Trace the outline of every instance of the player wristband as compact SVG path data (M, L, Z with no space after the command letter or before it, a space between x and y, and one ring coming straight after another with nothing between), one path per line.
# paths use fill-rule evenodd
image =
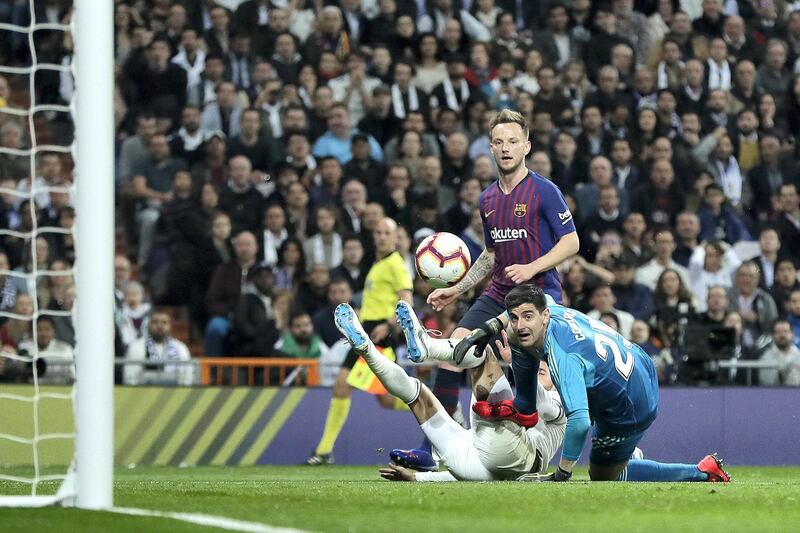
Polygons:
M499 318L495 317L486 321L480 329L486 332L490 335L496 335L500 333L503 329L503 323Z
M558 482L565 482L571 480L572 473L562 469L559 465L553 475L553 481Z

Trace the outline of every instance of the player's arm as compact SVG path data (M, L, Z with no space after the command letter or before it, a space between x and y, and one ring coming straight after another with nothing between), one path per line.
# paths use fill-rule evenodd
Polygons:
M493 249L486 247L462 280L453 287L459 295L471 289L491 273L494 267L495 259L495 253Z
M514 282L520 284L528 281L538 274L546 271L557 266L567 259L578 253L580 246L580 242L577 232L574 231L561 237L551 250L530 263L521 265L511 265L505 269L508 277Z
M584 375L584 367L581 359L573 354L566 354L557 346L552 350L556 353L548 359L551 375L555 373L559 384L558 388L567 417L567 422L561 459L554 480L568 480L579 457L591 425L588 406L587 385Z
M472 265L462 280L452 287L441 289L437 289L428 296L427 301L434 309L438 311L453 302L460 295L471 289L475 286L493 271L495 262L495 253L492 247L487 246Z
M392 481L405 481L428 482L452 482L457 480L449 471L433 472L426 472L416 471L393 464L390 464L379 469L379 473L382 478Z

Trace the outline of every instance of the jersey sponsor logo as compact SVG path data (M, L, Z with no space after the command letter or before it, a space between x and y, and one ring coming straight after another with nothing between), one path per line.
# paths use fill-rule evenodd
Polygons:
M518 217L524 217L527 211L527 205L523 203L517 203L519 204L515 204L514 213L514 215Z
M526 229L522 228L492 228L490 232L492 239L495 243L512 241L522 239L528 239L528 233Z
M562 225L566 224L568 221L572 219L572 214L568 208L567 210L566 210L562 213L558 213L558 216L561 221Z
M494 208L493 210L487 211L485 214L485 218L487 218L496 211Z

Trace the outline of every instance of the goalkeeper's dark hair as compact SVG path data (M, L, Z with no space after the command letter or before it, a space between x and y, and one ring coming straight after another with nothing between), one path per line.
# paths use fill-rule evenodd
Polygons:
M545 295L542 289L531 284L523 284L515 287L510 291L505 298L505 307L509 312L523 304L532 304L541 313L547 306Z

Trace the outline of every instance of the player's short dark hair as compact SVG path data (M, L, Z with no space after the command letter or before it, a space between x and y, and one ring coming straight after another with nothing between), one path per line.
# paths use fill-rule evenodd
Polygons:
M505 298L505 304L507 311L511 312L514 309L524 304L532 304L541 313L547 306L545 295L542 289L531 284L522 284L511 289Z
M504 109L498 113L496 117L493 119L489 125L489 130L488 132L490 140L492 136L491 133L497 125L510 123L517 124L522 128L523 138L527 142L529 135L529 127L526 118L521 113L508 109Z

